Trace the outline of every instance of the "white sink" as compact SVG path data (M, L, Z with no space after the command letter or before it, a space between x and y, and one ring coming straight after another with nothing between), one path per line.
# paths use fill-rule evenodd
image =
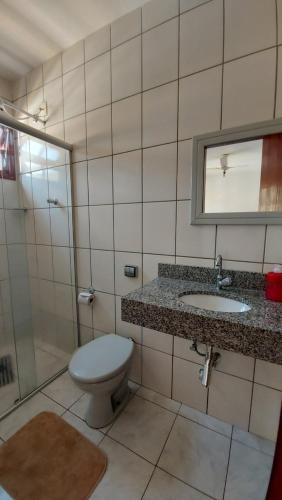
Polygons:
M244 312L248 311L252 308L244 303L231 299L214 295L202 294L189 294L181 296L180 301L184 303L198 308L215 311L222 312Z

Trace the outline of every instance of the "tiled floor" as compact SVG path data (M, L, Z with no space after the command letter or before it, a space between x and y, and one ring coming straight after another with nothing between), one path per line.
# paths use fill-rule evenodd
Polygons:
M7 439L20 427L40 411L49 410L58 414L106 452L109 462L106 474L91 497L94 500L163 500L264 500L273 459L274 443L261 439L171 400L135 384L131 384L132 396L127 406L113 424L99 430L90 429L83 420L88 399L72 382L66 372L50 384L14 412L0 422L0 442Z

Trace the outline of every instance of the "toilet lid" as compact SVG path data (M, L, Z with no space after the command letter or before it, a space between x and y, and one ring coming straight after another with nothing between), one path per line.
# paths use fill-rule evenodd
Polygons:
M118 374L129 360L133 352L134 345L133 340L112 334L108 334L98 338L88 343L84 346L78 349L72 358L69 364L69 371L73 378L85 383L94 383L109 379Z

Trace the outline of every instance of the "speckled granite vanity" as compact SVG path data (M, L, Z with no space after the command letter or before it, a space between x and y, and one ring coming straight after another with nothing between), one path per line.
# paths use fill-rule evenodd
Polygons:
M264 274L238 271L223 271L223 276L232 276L232 287L218 291L215 284L217 272L215 269L167 264L159 264L158 278L123 297L121 302L122 320L131 323L173 335L193 340L216 347L275 363L282 364L282 303L272 302L265 299L264 294ZM181 296L192 293L217 295L240 301L251 307L250 311L233 313L213 311L197 308L181 302Z

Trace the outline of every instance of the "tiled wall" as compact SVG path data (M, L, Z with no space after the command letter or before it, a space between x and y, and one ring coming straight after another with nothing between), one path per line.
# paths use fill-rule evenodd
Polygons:
M92 282L97 291L94 308L80 308L81 333L84 342L107 331L133 336L137 343L132 377L146 386L218 417L235 423L267 437L274 438L282 391L280 367L229 353L224 354L207 392L198 381L199 360L189 350L188 343L161 333L153 332L123 323L120 319L120 296L157 276L157 262L186 263L213 267L216 254L222 253L226 268L259 271L268 270L272 263L282 263L282 226L193 226L189 224L191 197L191 161L192 137L197 134L282 116L282 0L254 0L154 0L93 34L34 70L15 84L14 97L20 105L33 112L44 97L48 102L50 116L46 131L74 144L73 165L76 240L79 287L87 287ZM124 264L136 264L139 269L138 278L130 279L123 277Z
M7 99L11 99L13 98L12 94L12 90L10 82L7 81L7 80L0 77L0 97L3 97Z

